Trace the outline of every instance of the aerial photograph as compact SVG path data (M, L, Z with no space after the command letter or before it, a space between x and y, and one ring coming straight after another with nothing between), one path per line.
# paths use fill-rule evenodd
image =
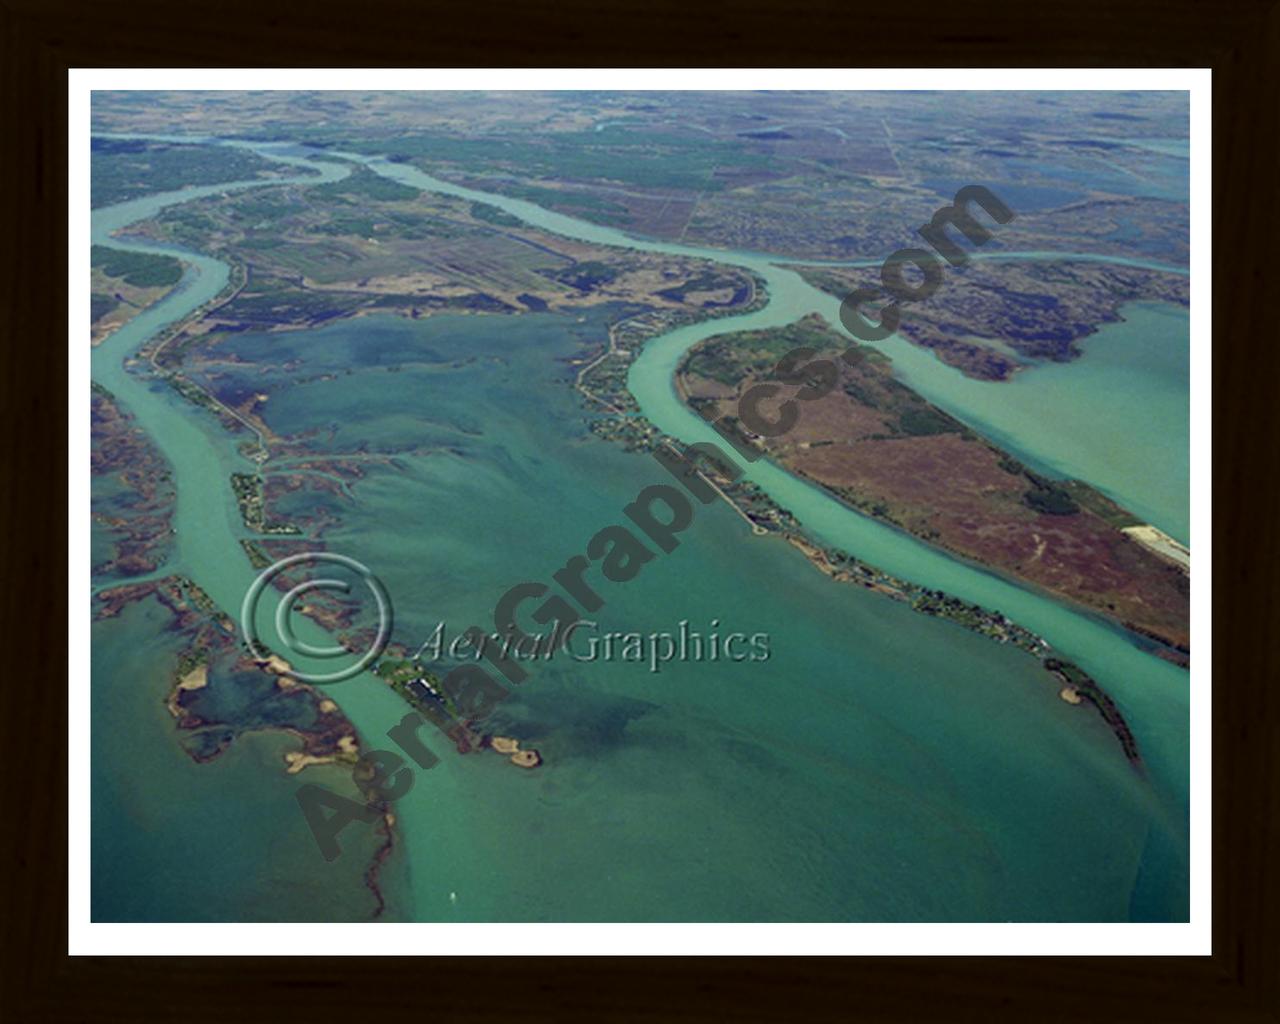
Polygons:
M89 260L89 367L90 507L74 512L91 558L87 849L92 923L506 922L1179 923L1191 920L1191 117L1187 91L93 91L89 135L88 241L71 260Z

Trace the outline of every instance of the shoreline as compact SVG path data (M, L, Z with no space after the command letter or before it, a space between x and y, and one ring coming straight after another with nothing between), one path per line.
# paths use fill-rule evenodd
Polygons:
M891 599L910 604L915 612L949 620L1002 644L1012 643L1037 659L1057 678L1063 678L1049 665L1066 667L1083 681L1076 687L1101 714L1115 735L1130 763L1139 768L1141 760L1133 734L1112 699L1076 664L1054 656L1052 647L1044 638L1000 614L948 594L906 581L883 571L838 548L822 544L806 534L800 523L761 489L748 481L734 482L704 468L697 473L752 529L753 536L780 536L804 555L813 567L836 582L858 583ZM624 415L624 421L608 431L595 427L600 420L590 422L591 431L603 439L623 446L626 451L653 451L660 444L679 452L685 450L678 440L666 435L638 411ZM665 325L656 333L643 335L626 350L628 367L643 344L674 329ZM616 404L585 387L586 373L574 385L582 396L613 410ZM688 403L678 372L671 383L683 405ZM592 363L593 370L606 363L608 356L618 354L610 349ZM634 406L635 401L626 387L624 374L622 388ZM949 557L958 557L942 548Z

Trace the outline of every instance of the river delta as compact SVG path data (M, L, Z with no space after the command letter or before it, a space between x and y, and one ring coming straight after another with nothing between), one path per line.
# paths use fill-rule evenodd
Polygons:
M293 798L300 780L354 794L342 762L308 765L299 780L283 769L298 740L261 717L205 764L184 753L166 707L182 646L159 604L128 602L94 625L93 689L108 713L95 719L95 920L365 920L377 909L382 920L773 920L961 921L1178 920L1187 917L1188 675L1115 624L944 553L763 459L744 466L743 484L798 527L793 536L761 536L730 502L699 505L679 544L624 585L602 584L601 628L646 635L712 619L773 638L767 662L669 663L660 674L625 665L543 661L485 725L542 753L539 769L514 772L498 758L456 757L439 735L426 738L439 760L384 817L385 836L355 824L343 833L344 856L321 860ZM516 581L546 579L649 485L672 482L655 458L608 441L608 421L582 372L618 324L641 313L623 301L502 316L447 310L416 318L373 311L296 331L243 330L218 342L220 394L268 394L255 408L274 438L311 437L311 461L277 463L279 474L316 473L319 485L277 492L274 512L301 526L300 545L321 522L324 546L370 565L396 600L396 638L425 637L437 621L489 624L495 600ZM642 336L612 380L625 386L636 420L676 443L724 442L681 398L673 379L691 348L718 335L786 327L814 314L837 326L839 298L815 287L786 258L643 238L499 193L477 191L382 157L267 143L222 143L277 168L274 176L152 194L94 209L95 246L179 258L182 281L95 344L92 378L141 430L169 472L172 535L143 549L148 573L189 577L213 608L233 616L257 571L245 551L293 541L262 537L259 491L233 482L274 466L226 408L194 406L142 352L237 287L231 265L190 248L144 239L129 228L205 195L341 181L356 166L403 187L486 206L549 235L614 250L710 263L745 274L756 290L712 317L674 318ZM1037 470L1085 481L1183 544L1189 542L1186 308L1147 302L1082 341L1076 361L1035 365L1005 381L974 379L896 335L877 344L901 381ZM407 712L398 694L368 673L318 693L370 748ZM1136 768L1107 722L1059 697L1064 682L1029 652L1042 643L1114 700L1142 755ZM1003 642L890 593L906 585L997 614L1010 625ZM878 587L838 585L812 565L840 552L875 570ZM1038 265L1109 258L1030 250L991 257ZM252 709L266 698L251 674L234 684ZM333 476L340 453L363 453L358 474ZM155 734L136 748L122 737L145 727ZM94 584L100 593L124 582L107 571ZM326 633L309 620L299 631L318 642ZM378 861L375 898L367 885L370 859Z

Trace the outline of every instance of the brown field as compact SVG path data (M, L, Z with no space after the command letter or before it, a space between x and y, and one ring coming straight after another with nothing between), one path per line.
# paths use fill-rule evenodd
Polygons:
M99 267L91 270L91 294L109 296L115 300L114 307L92 320L91 327L91 344L96 345L142 310L156 301L169 291L172 286L150 287L137 287L120 278L108 276Z
M912 343L932 350L939 359L978 379L1004 380L1020 370L1028 360L1070 361L1080 355L1079 341L1095 333L1102 325L1120 320L1123 304L1136 300L1155 300L1186 305L1189 301L1189 280L1186 276L1138 268L1079 261L1014 262L977 260L947 279L927 300L902 306L899 334ZM819 289L842 298L856 287L876 284L880 272L876 268L792 267Z
M947 550L1064 597L1176 647L1189 650L1189 579L1182 570L1141 545L1115 525L1125 513L1081 485L1073 485L1069 513L1053 514L1028 504L1028 495L1055 486L1028 471L1000 449L939 411L893 378L888 360L871 354L853 368L843 364L838 386L823 397L802 404L800 421L789 434L762 444L784 467L823 486L848 503ZM720 412L734 413L738 396L763 375L758 370L763 353L776 358L801 343L812 345L825 334L830 359L845 347L844 339L816 321L803 321L773 341L769 331L713 339L693 351L682 370L681 383L690 399L715 399ZM732 398L725 400L725 377L736 357L744 368Z
M385 200L355 192L334 198L317 188L290 186L249 195L213 197L186 204L137 230L157 239L200 245L246 268L247 285L240 293L187 333L192 336L223 328L283 329L376 312L419 316L443 309L514 313L528 308L561 310L613 303L698 311L751 297L752 285L746 274L699 259L620 251L549 235L519 224L496 224L478 218L471 203L427 194Z

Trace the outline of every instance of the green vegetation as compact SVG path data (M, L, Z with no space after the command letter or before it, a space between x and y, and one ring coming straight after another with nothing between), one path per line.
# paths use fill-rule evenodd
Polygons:
M265 222L272 222L305 210L306 204L285 194L283 188L273 190L256 190L236 196L226 209L232 221ZM206 230L216 229L216 223L209 218L198 214L191 214L190 218L204 223ZM185 207L176 207L176 211L183 211Z
M369 303L367 296L354 293L315 292L298 289L282 279L258 275L226 308L226 313L242 323L268 329L279 323L326 319L338 314L346 314Z
M233 473L231 477L232 485L245 526L259 533L277 535L296 535L301 533L300 529L292 524L265 520L266 511L261 478L255 474ZM253 556L250 551L251 561Z
M253 569L258 570L264 569L273 564L273 559L254 541L247 539L241 539L240 543L247 556Z
M505 182L489 183L496 191L552 209L558 209L595 222L620 227L630 226L633 221L625 206L588 192L581 191L509 184Z
M190 601L193 606L204 613L215 613L218 609L216 603L201 587L188 577L178 576L176 581L183 598Z
M181 653L177 660L173 678L175 682L180 681L197 668L208 663L209 657L209 651L204 648L191 648Z
M1097 515L1110 525L1118 529L1139 525L1143 525L1144 521L1086 483L1076 480L1068 480L1060 483L1060 487L1068 493L1079 506Z
M1126 516L1129 514L1086 484L1073 480L1054 481L1034 472L1013 456L998 449L992 449L1000 452L998 464L1001 469L1012 475L1026 477L1037 491L1046 492L1055 491L1060 492L1059 502L1064 497L1090 509L1095 512L1104 507L1104 503L1110 505L1114 511Z
M911 605L916 610L923 613L952 620L968 629L1007 641L1012 639L1025 649L1035 650L1042 646L1042 641L1033 634L1016 626L997 611L988 610L977 604L968 602L939 590L918 589L912 591ZM902 584L907 588L911 588L911 584Z
M275 172L275 164L247 150L218 145L178 144L96 138L92 140L91 205L96 208L152 194L188 187L251 179Z
M358 166L346 177L340 180L310 187L310 196L322 199L330 199L346 196L357 196L375 200L391 202L416 199L419 195L420 190L390 180L362 166Z
M496 207L489 204L476 202L472 204L469 211L472 218L499 226L519 226L522 222L517 218Z
M201 388L190 381L175 374L170 374L165 378L171 387L187 400L218 415L222 415L222 410L214 400Z
M743 301L749 293L749 285L739 277L716 270L706 270L695 275L680 285L660 291L656 294L677 302L686 302L689 294L693 292L713 292L731 289L734 294L728 300L705 303L703 305L735 305Z
M1024 474L1032 484L1032 488L1023 494L1023 502L1036 511L1052 515L1064 516L1077 514L1081 509L1067 489L1057 483L1028 470Z
M212 241L219 228L219 224L212 218L195 210L188 203L163 210L156 219L158 223L164 225L167 234L173 241L206 251L216 248Z
M353 236L370 239L376 235L409 240L420 240L428 238L460 238L469 234L465 227L440 217L401 209L381 207L358 209L353 205L326 212L325 220L307 224L304 229L307 233L331 236ZM279 225L275 224L272 228L278 238Z
M601 261L582 261L550 274L554 279L585 292L612 281L618 276L618 270Z
M1136 740L1118 708L1106 692L1082 669L1073 663L1054 657L1047 657L1042 661L1046 668L1093 705L1119 740L1129 761L1137 763L1140 759Z
M1002 452L998 461L999 468L1015 476L1024 476L1033 485L1023 496L1024 503L1036 511L1054 515L1074 515L1083 508L1100 515L1110 526L1121 527L1141 524L1140 520L1088 485L1076 480L1054 481L1035 473L1011 455Z
M964 431L964 426L948 415L923 402L907 406L900 414L898 424L900 431L910 436L923 436L947 433L959 433Z
M388 659L379 662L373 669L373 673L389 683L402 682L406 683L422 675L422 668L414 660L394 660Z
M182 264L175 257L124 251L105 246L95 246L91 250L91 265L110 277L122 279L125 283L139 288L172 286L180 281L182 274Z
M438 677L422 668L418 662L411 660L384 660L373 668L373 673L386 682L391 689L411 706L433 719L443 707L449 714L457 716L457 708L449 698L445 696ZM432 707L428 700L409 689L409 683L420 678L435 694L439 705Z
M1039 489L1028 490L1024 495L1024 502L1036 511L1054 515L1072 515L1078 512L1079 508L1065 491L1056 488L1047 490Z
M877 396L870 388L855 380L844 380L842 387L843 392L859 404L870 409L877 409L881 407Z
M887 363L888 359L882 353L868 345L853 343L842 355L843 362L852 367L861 366L869 360L873 361L877 358Z
M441 134L418 134L389 139L341 139L342 144L358 152L391 154L394 159L430 165L450 164L474 173L491 173L499 167L528 177L583 181L617 181L637 187L684 189L699 191L723 189L715 171L725 168L741 170L767 167L767 156L752 152L741 142L711 138L701 139L659 130L633 130L614 125L602 131L559 132L532 139L526 134L510 136L463 137Z
M91 315L90 323L94 323L102 317L113 311L120 303L111 295L100 293L91 293L90 311Z
M808 318L783 327L716 337L696 347L687 355L678 372L682 374L694 374L732 386L745 383L748 377L767 378L784 355L802 346L820 352L831 352L834 346L841 344L841 339L821 323Z

